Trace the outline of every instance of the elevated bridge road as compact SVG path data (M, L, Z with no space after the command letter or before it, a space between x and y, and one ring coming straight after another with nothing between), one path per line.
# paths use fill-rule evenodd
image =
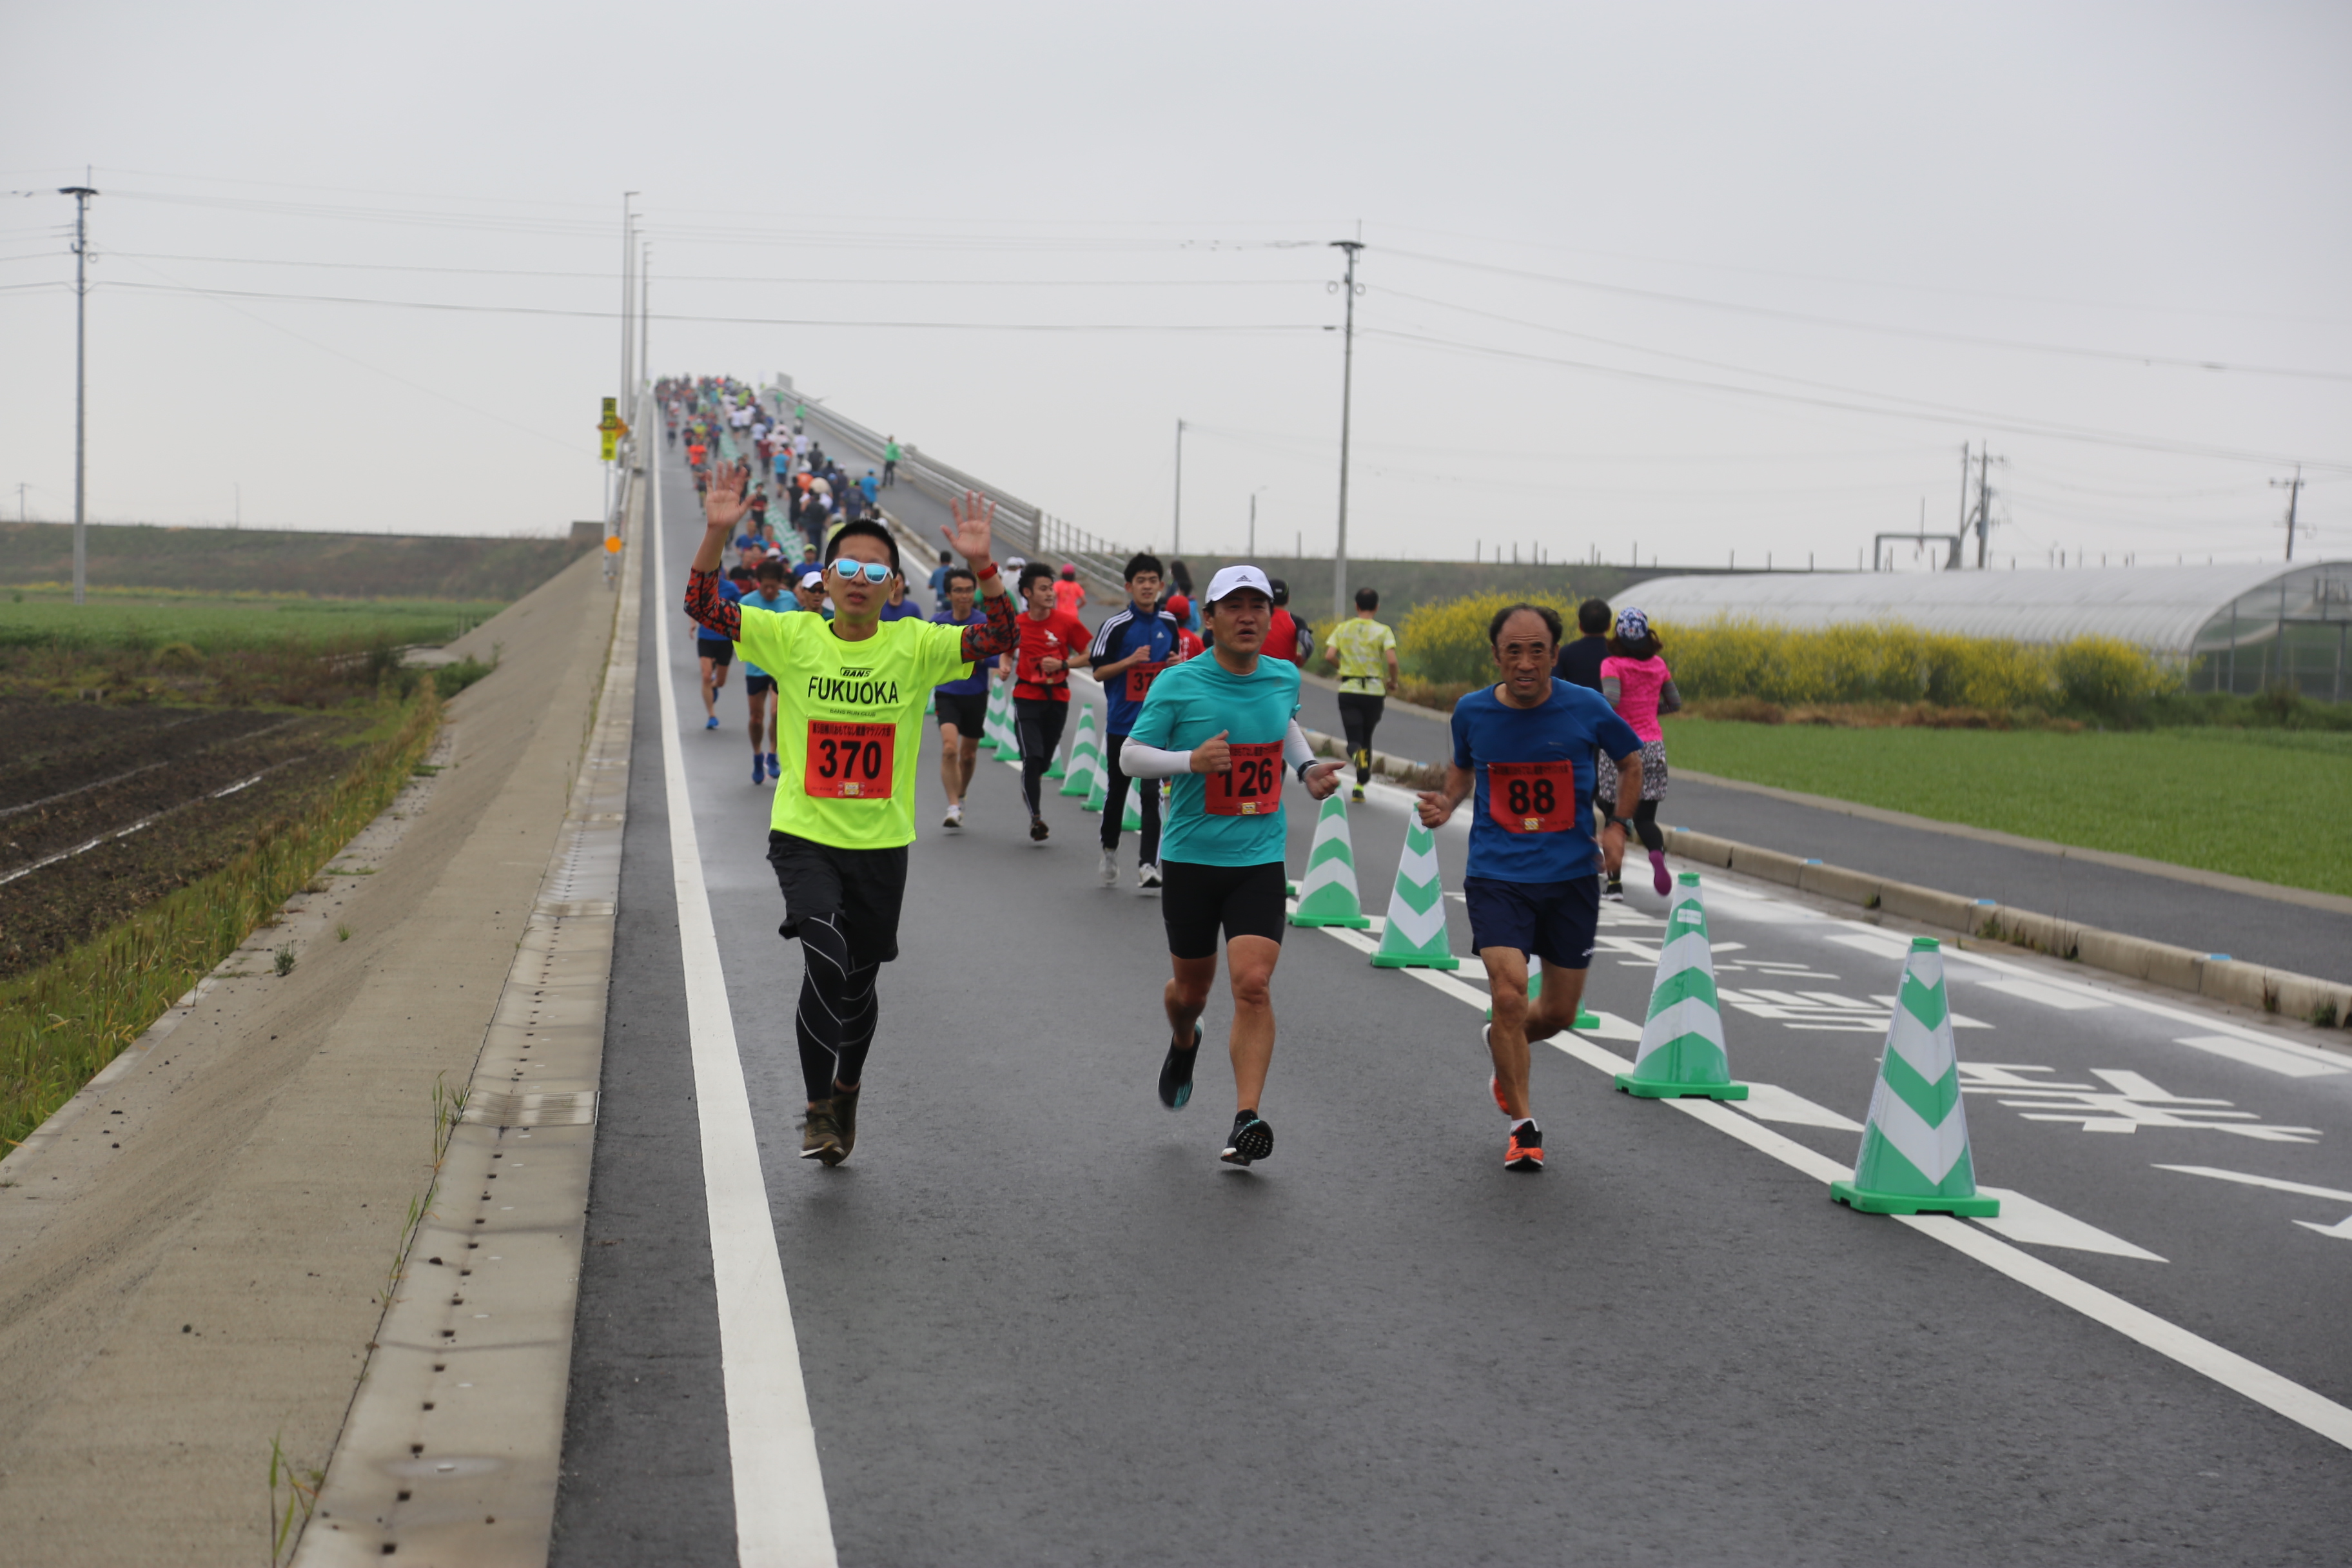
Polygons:
M1300 1563L1880 1558L1899 1561L2325 1557L2352 1533L2352 1362L2336 1318L2352 1194L2352 1073L2284 1035L2059 966L1952 956L1978 1170L2019 1197L2000 1225L1875 1220L1831 1205L1818 1168L1851 1162L1899 965L1900 933L1723 877L1707 883L1735 1071L1762 1085L1748 1107L1692 1113L1614 1094L1595 1068L1626 1057L1654 970L1660 904L1644 890L1609 916L1590 992L1602 1026L1538 1053L1533 1084L1551 1168L1507 1176L1478 1032L1475 961L1457 976L1371 970L1360 937L1293 930L1275 984L1282 1033L1264 1110L1279 1132L1275 1157L1245 1172L1215 1162L1230 1092L1220 1051L1205 1053L1194 1106L1171 1117L1155 1100L1165 948L1154 896L1095 879L1097 818L1050 796L1051 841L1031 845L1011 767L984 764L960 836L939 831L929 737L899 962L887 967L856 1156L831 1172L796 1158L802 1092L790 1029L800 965L763 854L770 789L750 784L739 677L714 732L701 730L690 629L675 603L698 527L690 486L666 468L640 682L616 960L556 1562L1194 1563L1245 1554ZM1352 818L1367 908L1382 910L1404 832L1405 796L1381 788ZM744 1089L739 1111L708 1092L709 1017L731 1026ZM779 1288L763 1317L741 1308L769 1236ZM750 1164L732 1167L715 1127L740 1114ZM1439 836L1448 887L1459 888L1464 834ZM1312 815L1292 812L1292 865L1304 864Z

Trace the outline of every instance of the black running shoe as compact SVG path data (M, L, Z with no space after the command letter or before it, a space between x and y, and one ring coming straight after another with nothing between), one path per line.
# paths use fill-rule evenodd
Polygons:
M834 1108L835 1101L830 1100L809 1106L803 1127L803 1136L801 1158L818 1159L829 1167L837 1165L846 1155Z
M1202 1035L1200 1027L1196 1023L1192 1047L1181 1050L1171 1043L1164 1058L1159 1079L1158 1093L1163 1106L1171 1111L1182 1109L1188 1103L1192 1086L1192 1076Z
M1237 1112L1228 1142L1219 1157L1226 1163L1244 1166L1269 1156L1275 1142L1270 1126L1254 1111Z
M1040 816L1033 816L1030 826L1029 833L1033 841L1042 842L1048 838L1050 832L1049 825Z

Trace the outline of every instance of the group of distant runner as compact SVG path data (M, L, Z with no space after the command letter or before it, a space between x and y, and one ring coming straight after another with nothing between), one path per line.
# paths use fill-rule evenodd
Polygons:
M755 783L774 780L768 851L805 963L794 1024L807 1096L802 1156L835 1165L855 1149L857 1105L877 1020L875 973L896 957L926 706L937 712L946 828L961 830L993 680L1009 679L1031 839L1048 840L1040 792L1066 726L1074 669L1101 682L1106 717L1100 879L1113 886L1126 796L1139 795L1139 888L1159 889L1171 963L1158 1098L1171 1111L1188 1105L1221 940L1234 1011L1228 1039L1236 1105L1219 1158L1244 1167L1272 1154L1275 1133L1261 1110L1276 1033L1271 987L1288 914L1284 793L1294 779L1317 802L1334 795L1351 763L1357 802L1373 781L1372 736L1402 679L1393 632L1377 619L1379 595L1364 588L1321 652L1337 679L1348 762L1318 758L1298 722L1300 675L1315 647L1277 580L1249 563L1219 569L1198 598L1167 593L1180 566L1140 552L1125 564L1125 603L1089 631L1076 569L1021 562L1010 585L993 552L993 503L969 493L952 503L928 620L909 602L898 537L875 506L834 508L797 563L754 532L756 469L734 432L782 431L747 388L665 382L657 393L687 436L707 527L688 575L684 607L698 626L709 719L730 659L746 668ZM1491 993L1490 1093L1508 1122L1505 1168L1539 1171L1543 1139L1528 1100L1530 1045L1573 1025L1604 900L1622 898L1621 866L1629 836L1647 851L1657 893L1671 888L1655 815L1667 781L1661 716L1681 706L1657 637L1641 610L1586 600L1570 642L1556 609L1526 603L1503 607L1487 627L1497 679L1454 704L1444 783L1413 799L1417 819L1433 830L1472 804L1464 901ZM804 409L794 408L782 480L798 479ZM710 442L722 420L737 455L729 462Z

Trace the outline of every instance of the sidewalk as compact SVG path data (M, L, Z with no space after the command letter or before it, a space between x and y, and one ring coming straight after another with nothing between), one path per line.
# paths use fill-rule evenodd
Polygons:
M226 983L197 1002L165 1046L125 1076L0 1194L0 1498L11 1563L248 1563L268 1559L266 1484L273 1436L298 1465L323 1468L351 1401L412 1199L423 1190L431 1154L435 1079L467 1082L558 836L611 630L613 607L593 556L586 556L455 646L488 657L499 646L500 668L451 703L444 771L378 874L353 880L336 916L351 939L326 932L287 975Z

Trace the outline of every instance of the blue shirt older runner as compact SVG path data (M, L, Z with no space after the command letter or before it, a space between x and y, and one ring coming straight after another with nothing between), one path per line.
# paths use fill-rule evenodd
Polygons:
M1599 897L1591 815L1594 747L1618 763L1620 795L1612 818L1628 814L1640 797L1641 741L1602 698L1552 675L1562 627L1555 610L1524 604L1504 607L1489 623L1490 651L1502 679L1459 700L1451 718L1454 748L1444 789L1418 796L1419 818L1433 830L1447 820L1465 796L1475 796L1465 894L1475 948L1488 972L1493 1016L1485 1034L1495 1068L1489 1089L1511 1125L1505 1169L1534 1173L1543 1166L1541 1134L1528 1107L1529 1039L1547 1038L1574 1023L1597 929ZM1542 962L1542 996L1531 1004L1527 993L1529 957Z
M1089 662L1105 692L1107 735L1103 753L1107 765L1107 798L1102 814L1100 877L1106 887L1117 883L1116 856L1130 780L1118 761L1120 748L1132 731L1152 684L1181 654L1177 618L1161 607L1162 565L1156 556L1138 552L1126 565L1129 604L1104 620L1090 645ZM1138 886L1159 887L1161 822L1160 793L1153 785L1139 785L1140 832Z
M803 975L794 1024L809 1103L802 1154L835 1166L853 1151L863 1068L877 1022L874 982L878 964L896 959L923 710L932 686L962 674L974 659L1009 649L1015 637L1009 600L991 555L992 507L973 495L954 505L955 531L941 531L973 566L988 614L984 626L955 627L911 618L885 622L881 611L902 580L896 542L878 521L847 523L827 542L823 571L836 613L834 618L728 604L718 592L716 570L728 532L745 509L746 470L737 464L714 472L705 498L707 532L688 576L687 610L707 631L737 645L776 679L777 736L783 766L772 801L768 855L787 906L782 934L803 942Z
M1339 762L1318 763L1295 720L1299 681L1295 666L1260 656L1274 610L1271 586L1258 567L1238 564L1222 569L1210 584L1205 618L1215 638L1210 654L1178 664L1154 679L1119 757L1125 772L1137 779L1176 779L1162 850L1163 914L1174 975L1163 996L1171 1036L1159 1080L1160 1101L1172 1111L1188 1103L1201 1036L1198 1024L1215 974L1217 936L1223 931L1234 1011L1229 1041L1238 1108L1220 1159L1244 1167L1270 1155L1274 1133L1258 1111L1276 1035L1269 981L1279 956L1286 914L1284 785L1295 775L1318 801L1339 788Z

